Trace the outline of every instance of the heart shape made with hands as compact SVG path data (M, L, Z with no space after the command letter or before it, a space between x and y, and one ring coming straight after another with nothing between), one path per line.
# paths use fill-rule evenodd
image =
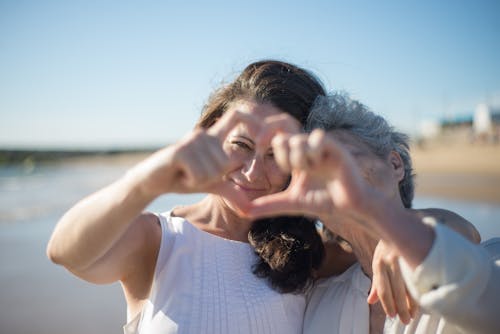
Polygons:
M222 151L223 144L229 134L238 126L244 126L254 140L254 145L253 149L263 155L269 148L274 140L280 136L282 141L292 136L302 134L302 128L297 120L290 115L285 113L275 114L262 118L251 113L234 110L227 112L213 125L204 132L209 138L204 139L214 138L218 138L218 149L211 147L212 156L206 155L206 163L203 165L211 164L208 159L212 159L214 155L220 155L220 153L213 154L216 151ZM223 187L221 182L216 182L208 188L208 192L220 195L230 199L238 204L236 208L240 215L247 216L253 206L251 202L244 194L229 187ZM224 172L232 170L238 162L230 160L227 154L223 154L226 159L220 158L212 164L221 166Z
M292 174L291 181L287 188L282 191L250 200L242 193L231 188L213 186L209 192L218 194L235 201L240 215L255 218L280 215L307 215L317 217L324 215L331 215L335 209L337 214L343 215L342 209L351 207L362 200L366 185L362 177L357 164L351 155L341 144L321 130L316 130L309 134L304 134L298 122L286 113L266 117L263 119L249 113L234 111L225 114L222 118L206 131L208 135L217 137L221 145L232 130L243 123L255 137L255 150L267 150L271 145L276 161L280 168ZM231 164L229 160L226 167L231 168Z

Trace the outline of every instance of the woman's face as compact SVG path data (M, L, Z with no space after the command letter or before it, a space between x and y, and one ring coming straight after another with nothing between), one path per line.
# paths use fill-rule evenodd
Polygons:
M246 122L242 122L235 127L227 136L223 143L223 148L226 153L235 164L235 167L226 174L224 180L224 187L230 188L231 191L236 191L244 193L249 201L253 200L259 197L277 192L283 190L287 185L289 178L289 174L282 171L275 162L274 156L271 147L256 147L256 140L262 127L258 124L251 124ZM247 100L238 100L230 105L227 111L236 110L248 113L260 120L266 117L276 115L283 112L270 104L265 103L263 104ZM229 206L238 206L238 203L233 203ZM227 199L226 202L231 201L231 199Z
M393 198L400 198L399 191L399 182L401 179L401 173L402 161L392 161L395 157L392 152L385 159L380 157L373 152L371 148L356 136L350 133L346 130L338 130L333 132L333 136L349 151L359 165L362 174L366 181L373 186Z

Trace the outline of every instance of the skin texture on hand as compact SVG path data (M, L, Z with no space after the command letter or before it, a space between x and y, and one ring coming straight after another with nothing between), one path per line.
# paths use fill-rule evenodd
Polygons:
M283 136L276 136L272 143L275 156L277 162L283 170L292 171L292 181L288 188L283 192L259 198L253 202L253 207L249 213L253 217L285 214L309 214L316 217L324 215L349 215L356 214L360 205L364 202L364 198L371 192L360 179L359 172L353 174L357 168L351 156L321 130L316 130L309 135Z
M403 323L408 324L410 320L414 317L418 309L418 306L413 298L407 290L401 272L399 265L399 254L383 240L380 240L376 247L373 257L372 266L373 275L372 280L372 286L367 301L370 304L374 304L380 301L385 313L391 317L398 316Z

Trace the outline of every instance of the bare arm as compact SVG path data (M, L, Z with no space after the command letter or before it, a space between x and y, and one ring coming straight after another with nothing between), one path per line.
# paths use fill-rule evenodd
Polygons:
M80 277L97 283L121 280L147 267L154 266L161 233L155 216L140 214L152 200L164 193L178 193L209 192L219 184L225 171L231 167L231 162L222 148L221 144L230 130L243 119L258 123L251 115L236 111L224 115L214 126L206 130L195 130L182 140L157 152L134 167L121 179L82 200L67 212L58 223L48 244L47 253L51 260L62 265Z
M52 235L47 248L47 254L52 261L64 266L78 276L94 283L107 283L119 280L127 274L125 265L132 255L141 256L138 250L151 251L144 249L142 245L147 245L146 239L153 236L155 219L141 213L154 197L149 197L142 193L130 178L126 176L109 186L89 196L78 203L65 214L58 223ZM127 245L126 249L120 245Z

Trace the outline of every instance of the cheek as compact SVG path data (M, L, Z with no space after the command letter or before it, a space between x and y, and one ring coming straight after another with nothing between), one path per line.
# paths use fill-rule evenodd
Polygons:
M370 184L376 188L385 192L389 191L392 187L392 182L390 178L389 172L386 165L379 161L371 161L368 163L361 164L363 176L367 181Z

